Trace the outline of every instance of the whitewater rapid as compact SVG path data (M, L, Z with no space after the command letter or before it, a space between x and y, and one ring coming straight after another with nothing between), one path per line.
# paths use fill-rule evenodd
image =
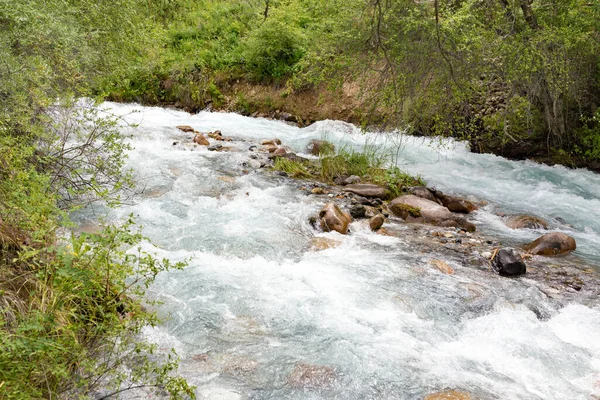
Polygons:
M421 399L429 393L450 389L466 391L478 399L590 399L600 395L600 308L591 304L557 304L525 279L507 279L446 259L456 273L449 276L427 266L429 261L441 255L416 252L403 239L378 235L356 224L351 235L315 233L307 221L327 200L308 195L285 180L248 167L248 148L264 139L278 138L299 153L311 139L326 139L341 147L360 149L366 145L394 154L393 162L441 190L490 203L472 217L478 228L510 244L522 244L541 235L539 231L507 229L499 214L528 213L550 220L551 229L564 231L577 239L576 257L600 265L600 177L588 171L510 161L495 156L471 154L463 142L429 140L379 133L365 135L348 123L324 120L303 129L276 121L249 118L234 114L202 112L194 115L168 109L105 103L106 107L138 127L124 128L134 148L127 159L142 193L116 210L88 209L77 216L83 225L108 212L109 221L124 220L131 212L153 243L144 245L159 256L189 263L184 270L160 274L148 295L163 302L158 311L165 323L143 332L164 351L174 348L182 358L180 372L196 387L199 399ZM189 145L190 135L177 130L175 125L189 125L202 132L220 130L224 136L241 139L227 144L237 151L215 152ZM334 371L335 379L328 386L309 388L290 385L290 374L298 364L325 366ZM316 234L340 241L340 246L322 251L311 250L311 241Z

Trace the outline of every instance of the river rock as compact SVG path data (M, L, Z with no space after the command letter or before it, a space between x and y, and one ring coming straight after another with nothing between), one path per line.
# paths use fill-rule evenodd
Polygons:
M437 190L432 193L438 201L442 205L447 208L452 212L468 214L476 210L477 208L474 204L467 200L452 196L446 195L442 192Z
M371 218L379 214L381 214L380 210L377 208L369 205L365 205L364 208L365 208L365 212L364 217L369 218Z
M280 139L275 138L275 139L268 140L264 140L260 143L265 146L268 145L273 145L278 146L276 145L281 145L281 143L282 143Z
M551 256L568 253L576 249L576 243L574 238L561 232L553 232L542 236L533 242L526 245L525 250L532 254L537 255Z
M369 220L369 225L372 231L376 231L382 227L385 221L385 217L381 214L377 214Z
M503 248L498 251L491 262L492 269L501 276L516 276L526 274L526 265L519 253L511 248Z
M518 216L514 216L509 218L506 223L507 226L513 229L527 229L546 230L548 227L548 223L542 219L534 216L526 215L520 215Z
M327 203L319 213L319 218L320 226L323 231L329 232L333 230L338 232L345 235L348 231L348 227L351 221L352 221L352 217L347 213L343 211L334 203Z
M445 274L450 275L454 274L454 272L453 268L448 265L447 263L442 260L434 259L433 258L430 262L433 266L441 272Z
M316 251L320 251L328 249L338 247L341 243L341 242L337 240L325 237L320 237L316 236L318 237L313 237L311 240L311 249L312 249Z
M273 153L273 155L278 156L283 156L288 153L288 152L285 147L281 147L280 145Z
M371 184L350 184L344 187L344 191L356 194L360 196L367 197L371 197L383 199L389 197L390 193L387 189L377 185Z
M303 388L316 389L329 387L335 381L335 371L331 367L298 363L288 377L288 384L295 388Z
M191 126L185 125L179 125L181 126L176 126L176 128L184 132L194 132L194 130Z
M461 217L452 214L446 207L442 206L435 202L413 195L403 195L392 200L388 206L389 209L393 214L402 218L407 222L426 223L439 226L452 227L460 227L470 232L476 231L475 225Z
M327 141L314 139L309 142L307 146L306 151L310 154L317 156L323 153L331 153L335 150L335 146L331 143Z
M356 219L365 217L366 209L364 205L360 204L356 204L351 207L350 211L350 215L354 218L356 218Z
M466 392L454 390L446 390L444 391L430 394L425 397L424 400L474 400L470 394Z
M431 190L424 186L416 186L418 187L413 187L409 189L409 193L419 197L424 198L431 201L436 202L441 204L436 198Z
M203 134L199 133L197 134L196 134L193 140L193 142L199 144L199 145L208 146L210 145L209 141L205 138Z
M359 183L361 180L361 178L355 175L352 175L344 179L343 184L346 185L350 185Z

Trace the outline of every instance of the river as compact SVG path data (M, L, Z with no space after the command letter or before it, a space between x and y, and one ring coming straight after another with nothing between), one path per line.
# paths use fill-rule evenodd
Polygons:
M399 166L445 192L489 202L470 218L480 231L516 246L541 236L539 231L507 229L500 214L528 213L547 219L553 230L561 230L576 238L578 247L573 256L592 266L600 264L600 176L587 171L511 161L492 155L472 154L462 142L372 133L366 136L350 124L325 120L302 129L279 121L249 118L230 113L201 112L195 115L168 109L109 103L103 104L138 128L122 128L133 137L128 163L142 193L119 208L108 211L108 220L119 221L132 213L154 244L147 248L174 261L188 260L188 268L161 274L147 295L162 302L158 310L165 323L142 333L164 351L174 348L182 358L180 372L196 387L199 399L232 399L421 399L431 393L452 389L468 392L477 399L593 399L600 395L600 309L595 301L563 303L552 300L527 278L507 279L445 257L456 273L449 276L429 267L427 262L444 254L417 252L405 239L379 235L355 223L350 235L314 232L307 221L328 200L327 196L310 196L286 179L249 166L249 148L264 139L278 138L299 153L311 139L328 139L339 147L360 149L366 145L394 154ZM218 130L236 140L225 144L235 151L216 152L191 145L190 135L177 130L175 125L190 125L202 132ZM314 235L336 239L341 245L320 252L310 248ZM80 224L88 223L107 212L100 206L78 214ZM313 373L316 383L302 381ZM543 319L534 309L545 309Z

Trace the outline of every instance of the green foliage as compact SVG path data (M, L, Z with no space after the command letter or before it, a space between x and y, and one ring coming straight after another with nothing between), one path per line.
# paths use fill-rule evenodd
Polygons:
M297 178L310 178L313 176L308 167L304 163L297 161L292 160L285 158L279 157L275 159L274 169L285 172L292 177Z
M360 177L364 181L370 182L385 187L395 196L399 195L404 187L425 185L420 177L416 178L402 171L396 166L390 166L390 156L377 147L371 146L366 146L362 152L352 150L342 149L336 154L321 155L318 170L318 175L319 179L331 183L338 177L347 177L353 175Z
M600 161L600 108L598 108L592 117L583 117L583 125L578 132L578 133L581 138L581 142L582 148L575 149L589 161Z
M101 233L72 236L68 242L41 248L23 248L15 262L19 267L21 284L28 287L27 299L22 299L23 294L7 288L5 295L13 298L14 303L26 301L26 307L15 315L6 319L7 308L3 309L4 319L0 313L0 379L4 384L1 390L4 398L49 398L60 396L83 398L94 390L133 390L133 386L146 385L160 391L166 390L174 399L193 395L192 389L183 381L172 375L177 366L176 359L171 356L161 363L152 356L153 346L136 340L136 336L143 326L156 324L156 316L140 303L145 290L153 281L158 273L173 268L183 268L181 263L173 265L167 260L159 260L142 248L143 237L137 232L132 232L132 220L120 227L108 226Z
M259 79L277 78L281 78L294 72L296 64L300 61L305 51L303 47L303 39L301 31L288 23L274 19L268 19L257 29L252 32L245 43L246 49L243 54L245 66L249 73Z
M139 247L142 237L131 231L131 222L120 228L108 227L101 233L63 239L61 234L68 222L67 213L77 206L99 199L115 204L131 180L123 166L128 147L119 131L119 119L99 115L92 104L75 101L75 97L88 95L103 77L127 70L140 50L153 43L153 36L143 12L154 3L145 0L100 2L93 0L70 1L0 0L0 187L0 397L20 399L59 398L88 398L94 390L122 390L143 384L176 398L193 397L192 391L184 381L174 375L177 363L175 357L161 360L152 355L152 347L135 339L142 327L156 322L156 317L142 306L143 290L160 271L175 267L165 260L157 260ZM132 247L139 249L133 252L125 251Z

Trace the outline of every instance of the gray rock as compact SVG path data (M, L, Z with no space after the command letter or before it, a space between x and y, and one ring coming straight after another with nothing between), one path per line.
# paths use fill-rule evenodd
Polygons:
M491 263L492 269L501 276L518 276L526 273L526 265L519 253L511 248L503 248L498 251Z
M365 217L366 210L364 205L360 204L354 204L350 210L350 215L354 218L361 218Z

